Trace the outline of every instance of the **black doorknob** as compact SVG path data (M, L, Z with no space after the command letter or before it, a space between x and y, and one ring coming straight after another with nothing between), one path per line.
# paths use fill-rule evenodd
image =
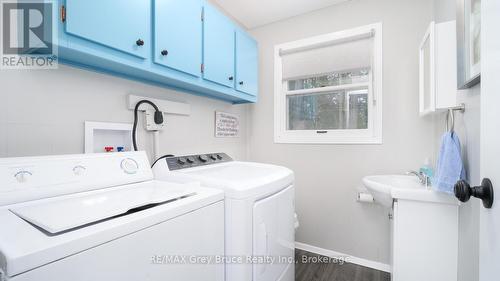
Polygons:
M240 80L239 85L243 85L244 83L245 82L241 81Z
M144 41L142 39L138 39L136 42L137 46L143 46L144 45Z
M162 56L164 56L168 55L168 51L166 50L162 50L161 53Z
M228 79L231 81L234 79L233 75L232 77L231 75Z
M471 196L481 199L485 208L491 208L493 204L494 199L494 195L493 186L491 182L488 178L484 178L482 181L480 186L472 187L465 181L461 180L456 183L454 187L454 192L459 201L463 202L467 202Z

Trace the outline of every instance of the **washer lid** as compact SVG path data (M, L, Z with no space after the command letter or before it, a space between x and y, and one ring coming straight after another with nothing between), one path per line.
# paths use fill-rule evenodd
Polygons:
M198 180L207 186L215 188L221 188L225 190L226 197L241 199L251 197L256 197L260 198L275 193L292 184L294 180L294 175L292 171L285 167L261 163L232 161L225 163L180 170L172 173L182 173L192 179Z
M141 208L146 208L178 199L187 197L196 193L192 190L186 189L164 188L160 188L155 184L150 184L140 188L126 188L103 193L80 196L81 197L59 199L51 202L44 202L27 206L10 208L9 210L21 218L38 227L52 234L56 234L125 214Z
M0 272L11 277L89 249L167 221L222 200L225 196L221 190L202 187L197 183L180 184L156 181L145 182L74 194L0 207ZM128 213L85 225L86 226L53 234L21 218L10 210L24 210L38 220L45 225L55 229L62 229L111 215L116 213L104 206L104 202L122 210L141 205L145 202L156 202L188 193L194 195L157 205L153 208L140 208L141 211ZM61 200L72 202L78 198L95 199L105 195L106 200L97 204L101 210L100 215L90 215L84 212L92 212L88 209L78 207L82 214L73 209L67 209ZM80 223L71 224L65 220L52 220L47 217L51 214L57 217L72 217ZM48 212L41 216L35 216L33 211L27 206L41 206L36 209ZM53 204L64 208L41 207ZM80 205L76 204L70 208Z

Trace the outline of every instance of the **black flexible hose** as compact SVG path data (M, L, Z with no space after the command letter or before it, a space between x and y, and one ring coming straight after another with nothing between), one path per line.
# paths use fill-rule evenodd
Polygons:
M164 155L154 161L154 162L151 166L152 169L154 166L159 160L170 157L174 157L176 155L168 154L166 155Z
M163 123L163 115L162 113L156 105L152 102L148 100L140 100L136 105L134 109L134 120L132 134L132 138L134 151L138 151L136 138L136 134L138 118L138 110L140 105L144 103L150 104L155 110L155 124L159 124Z

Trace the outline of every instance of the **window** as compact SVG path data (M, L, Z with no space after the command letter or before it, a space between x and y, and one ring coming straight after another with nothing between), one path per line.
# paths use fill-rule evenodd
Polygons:
M356 143L377 144L382 143L382 37L381 24L373 24L368 26L319 36L275 46L275 143Z

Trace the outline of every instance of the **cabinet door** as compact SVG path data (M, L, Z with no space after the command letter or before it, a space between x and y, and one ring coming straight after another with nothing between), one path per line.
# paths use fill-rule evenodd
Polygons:
M236 73L237 79L236 90L252 95L256 96L258 91L258 53L257 42L252 38L246 34L240 31L236 32Z
M436 99L435 106L437 110L447 109L448 107L457 106L457 57L456 52L457 48L456 33L456 25L455 20L441 23L435 25L435 54L435 63L436 67L435 72L435 81L436 85L435 90Z
M235 66L234 62L235 42L235 30L233 25L228 18L215 9L216 8L206 4L204 12L204 73L203 75L204 79L229 87L234 87L235 80L234 77L234 70Z
M431 23L420 45L419 52L419 107L421 116L431 113L435 111L435 61L434 54L435 56L434 22Z
M175 0L154 0L155 41L154 62L198 77L201 73L202 53L202 23L201 18L202 8L202 4L201 0L185 0L181 1Z
M149 38L150 28L151 24L150 17L150 2L142 0L130 0L125 3L119 0L87 0L83 1L79 0L66 0L66 23L65 28L67 33L74 35L92 42L100 44L132 55L141 58L146 58L150 51L151 42L146 42L144 38Z

